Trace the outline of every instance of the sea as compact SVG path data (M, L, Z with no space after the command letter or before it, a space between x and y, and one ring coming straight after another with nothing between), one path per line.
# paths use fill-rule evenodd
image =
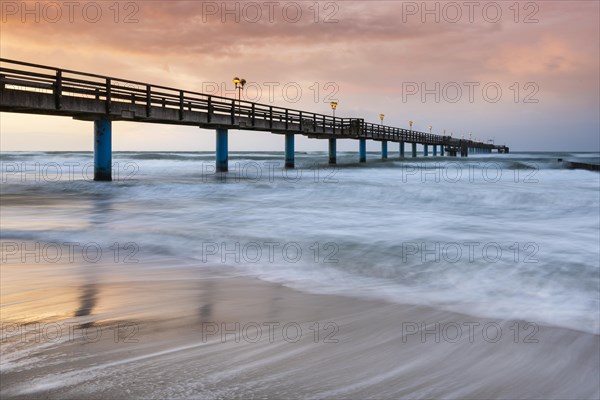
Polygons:
M230 152L228 173L216 172L213 152L113 152L113 182L93 182L93 154L89 152L1 152L1 216L2 256L20 258L22 262L63 263L82 256L90 269L95 263L136 264L136 273L143 274L144 265L167 270L176 267L218 270L285 285L298 291L382 300L393 303L430 306L472 316L522 320L596 334L600 333L600 173L566 168L564 160L600 164L600 154L579 152L517 152L509 154L470 154L468 158L442 156L400 159L397 151L382 161L380 153L369 152L367 163L359 163L356 152L338 152L337 164L329 165L327 152L296 152L294 169L285 169L282 152Z

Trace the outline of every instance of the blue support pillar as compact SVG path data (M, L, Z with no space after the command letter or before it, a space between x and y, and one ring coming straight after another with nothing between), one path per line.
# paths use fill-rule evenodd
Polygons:
M444 156L444 145L442 145L444 144L440 145L440 156Z
M433 150L432 154L434 157L437 156L437 145L433 145Z
M388 144L386 140L385 140L381 142L381 155L383 160L387 159L388 157Z
M104 119L94 121L94 181L112 181L112 121Z
M423 150L424 156L428 156L428 145L423 145Z
M402 160L405 156L405 149L404 142L401 141L399 144L400 159L401 158Z
M415 143L411 143L412 145L412 156L413 158L417 157L417 144Z
M336 139L334 138L330 138L329 141L329 164L336 164Z
M360 138L359 141L359 162L363 163L366 162L366 139L364 138Z
M293 133L287 133L285 136L285 168L294 168L294 144L295 140L294 135Z
M228 172L228 130L224 128L217 128L216 133L216 172Z

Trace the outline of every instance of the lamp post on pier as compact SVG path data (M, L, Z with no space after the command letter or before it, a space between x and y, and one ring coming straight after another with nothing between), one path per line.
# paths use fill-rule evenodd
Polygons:
M332 109L334 119L335 117L335 113L338 103L334 101L330 102L330 105Z
M241 117L241 93L246 83L246 80L242 78L241 80L239 77L234 77L233 80L235 87L238 91L238 116Z

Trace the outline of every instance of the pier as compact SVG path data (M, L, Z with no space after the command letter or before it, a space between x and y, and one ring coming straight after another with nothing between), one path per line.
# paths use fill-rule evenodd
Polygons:
M399 143L399 159L405 158L405 144L411 144L411 157L417 157L417 143L424 147L423 155L428 157L430 148L433 157L448 155L465 157L474 153L509 153L509 148L505 146L426 133L401 128L366 122L361 118L346 118L269 105L111 77L0 58L0 112L20 113L65 116L93 122L94 140L94 179L100 181L111 181L112 145L112 121L124 121L195 126L205 129L213 129L216 133L216 171L226 172L228 168L228 129L264 131L285 136L285 168L294 168L295 135L302 135L316 139L328 139L329 164L337 164L336 139L352 139L358 141L359 162L367 162L366 140L381 141L381 159L388 160L388 146L390 142Z

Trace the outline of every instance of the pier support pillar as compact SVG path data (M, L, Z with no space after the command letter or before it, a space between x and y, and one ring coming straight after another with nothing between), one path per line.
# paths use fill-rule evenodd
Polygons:
M423 150L424 156L428 156L428 145L423 145Z
M412 145L412 156L413 158L417 157L417 144L415 143L411 143Z
M112 121L104 119L94 121L94 181L112 181Z
M359 141L359 162L363 163L366 162L366 139L364 138L360 138Z
M383 160L387 159L388 157L388 142L384 140L384 141L381 142L381 155Z
M399 144L399 153L400 159L403 159L405 156L405 149L404 142L401 141Z
M433 145L433 149L432 154L434 157L437 156L437 145Z
M329 141L329 164L336 164L336 139L334 138L330 138Z
M287 133L285 136L285 168L294 168L294 151L295 138L293 133Z
M224 128L216 128L216 172L228 172L228 130Z
M444 145L442 145L444 144L440 145L440 156L444 156Z

